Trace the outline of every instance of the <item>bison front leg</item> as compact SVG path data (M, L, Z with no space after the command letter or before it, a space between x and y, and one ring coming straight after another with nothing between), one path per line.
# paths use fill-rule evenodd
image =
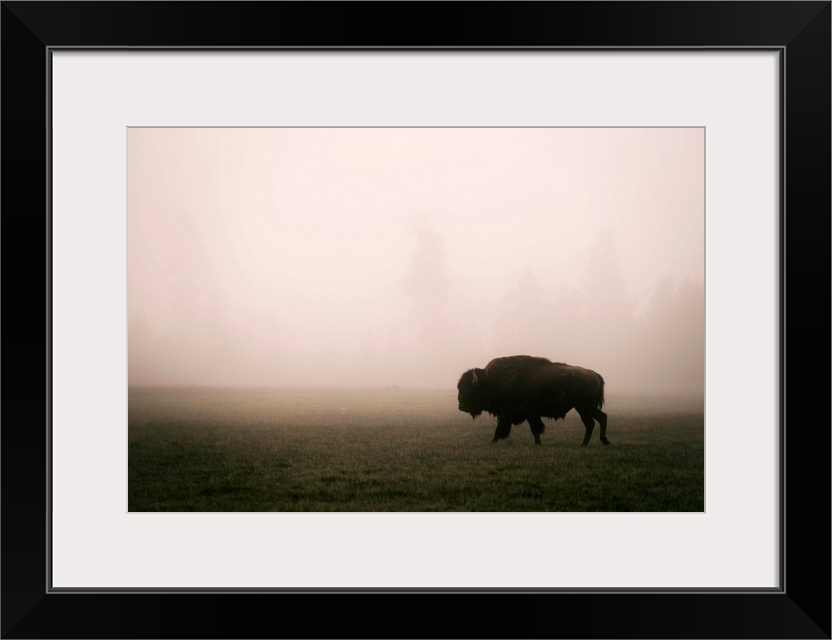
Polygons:
M501 439L505 439L509 437L512 425L511 421L506 418L498 418L498 423L493 437L492 442L496 442Z
M536 446L541 444L540 434L542 434L545 428L545 426L540 417L537 416L528 418L529 426L530 424L531 431L534 437Z

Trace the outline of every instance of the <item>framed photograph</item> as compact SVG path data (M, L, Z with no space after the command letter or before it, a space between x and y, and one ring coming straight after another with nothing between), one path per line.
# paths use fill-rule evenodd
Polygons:
M829 503L830 2L664 3L2 3L4 348L2 635L11 637L830 637ZM517 600L550 616L508 611ZM324 607L332 616L309 617L304 606ZM434 616L414 616L427 603Z
M391 512L704 512L705 252L705 127L302 127L132 127L127 131L128 435L128 508L129 512ZM606 409L612 411L620 455L602 451L609 444ZM295 59L302 65L327 59L315 54ZM522 445L555 445L546 455ZM437 54L430 63L450 65L456 60ZM573 65L595 65L590 57L575 57ZM354 64L377 64L380 54Z

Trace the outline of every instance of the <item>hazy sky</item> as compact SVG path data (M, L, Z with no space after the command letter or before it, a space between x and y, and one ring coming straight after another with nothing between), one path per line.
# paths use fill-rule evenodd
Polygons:
M704 282L704 129L411 128L395 129L302 128L228 129L130 128L128 135L128 294L130 383L321 385L325 386L406 385L454 387L460 372L513 349L586 365L611 362L610 346L602 355L588 330L614 333L621 320L646 319L662 283Z

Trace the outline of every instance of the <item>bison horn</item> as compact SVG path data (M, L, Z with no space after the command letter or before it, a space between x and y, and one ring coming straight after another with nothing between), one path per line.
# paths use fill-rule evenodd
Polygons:
M475 370L473 371L472 384L477 384L478 380L478 378Z

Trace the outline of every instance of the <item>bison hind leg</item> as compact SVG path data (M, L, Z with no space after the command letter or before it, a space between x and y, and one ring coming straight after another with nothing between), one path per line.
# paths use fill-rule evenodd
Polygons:
M585 409L577 409L578 412L585 427L585 436L581 445L583 447L588 446L595 424L592 416L592 412L588 411Z
M600 440L604 445L608 445L609 441L606 437L607 415L598 408L580 408L578 412L585 427L586 431L582 446L587 446L590 440L594 427L594 420L597 419L600 425Z
M545 426L540 417L538 416L528 417L529 426L530 424L531 431L534 437L536 445L541 445L540 434L544 433Z
M604 412L599 409L595 409L594 413L594 417L598 420L600 427L600 440L604 445L608 445L610 443L606 437L607 420L607 416Z

